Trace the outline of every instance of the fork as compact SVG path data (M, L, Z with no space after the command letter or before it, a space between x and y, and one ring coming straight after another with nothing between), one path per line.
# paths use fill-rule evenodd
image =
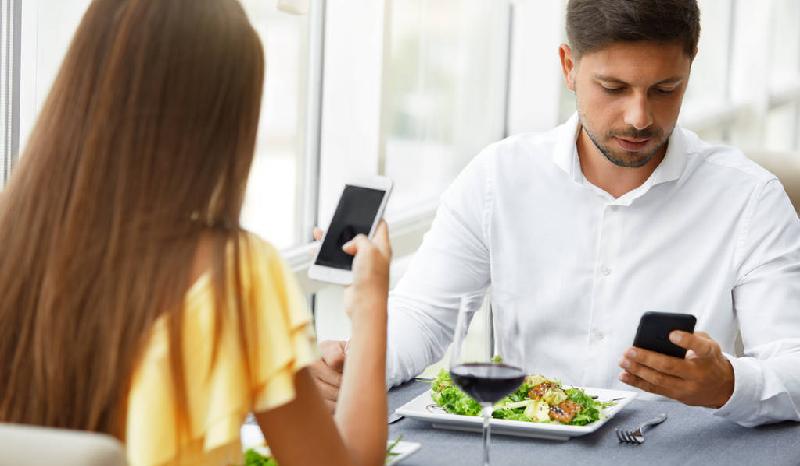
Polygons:
M667 418L667 414L663 413L658 415L654 418L643 423L634 430L628 430L616 428L615 429L616 434L620 443L625 443L638 445L645 442L644 434L646 430L665 421Z

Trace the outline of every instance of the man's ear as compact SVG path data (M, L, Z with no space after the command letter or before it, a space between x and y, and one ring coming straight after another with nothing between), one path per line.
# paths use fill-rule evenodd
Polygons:
M573 56L573 52L568 44L562 44L559 48L559 53L562 70L567 88L571 91L575 93L575 71L577 64Z

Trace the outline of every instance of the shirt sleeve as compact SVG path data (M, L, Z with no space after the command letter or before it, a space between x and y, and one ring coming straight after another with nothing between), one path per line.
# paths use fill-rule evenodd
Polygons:
M461 295L479 293L488 287L489 279L488 219L491 214L490 194L491 190L488 162L494 151L491 145L467 166L443 195L433 223L403 277L389 295L387 355L387 386L397 385L419 374L429 365L441 358L452 339Z
M800 420L800 221L779 181L773 179L765 183L755 199L741 238L737 284L733 290L734 306L740 325L744 347L744 356L740 358L727 355L734 369L735 383L733 395L715 414L746 426L751 426L785 420Z
M318 358L310 314L305 300L292 272L287 266L278 252L269 244L251 235L248 246L250 250L250 280L247 313L248 351L254 383L253 392L254 397L253 411L260 412L276 407L290 401L295 398L294 376L296 372L310 364Z

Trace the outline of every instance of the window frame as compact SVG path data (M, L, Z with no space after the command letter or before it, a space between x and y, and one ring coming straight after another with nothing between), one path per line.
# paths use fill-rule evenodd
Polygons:
M1 71L0 81L1 91L5 97L4 102L4 108L0 108L5 115L2 148L0 155L0 190L4 187L7 181L19 155L20 139L20 68L21 46L21 22L22 0L2 0L2 35L0 39L0 45L5 64Z

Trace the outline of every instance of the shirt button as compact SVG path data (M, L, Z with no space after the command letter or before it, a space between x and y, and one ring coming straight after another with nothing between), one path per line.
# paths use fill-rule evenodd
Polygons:
M603 341L605 338L605 336L602 331L601 331L597 329L593 329L592 332L592 340L597 341Z
M607 277L608 276L611 274L611 270L610 268L606 266L602 266L600 270L600 272L602 275Z

